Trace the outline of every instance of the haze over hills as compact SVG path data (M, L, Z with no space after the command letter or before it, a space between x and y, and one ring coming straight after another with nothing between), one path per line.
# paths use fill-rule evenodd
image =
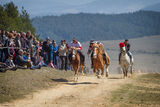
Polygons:
M140 11L139 12L135 12L133 13L108 15L102 14L87 14L83 13L77 14L70 14L59 16L51 16L39 17L33 18L32 23L34 27L35 27L38 34L40 34L43 39L49 36L52 39L57 40L59 41L63 39L70 40L74 37L81 41L87 41L91 39L102 40L125 39L123 38L134 38L148 35L156 35L160 34L160 12Z
M152 5L158 3L160 3L160 0L3 0L1 1L6 2L13 1L20 9L23 5L32 18L36 16L54 15L58 15L72 13L82 13L80 12L87 13L99 13L112 14L132 12L137 11L147 6Z
M150 11L148 10L152 11L156 11L160 12L160 3L158 3L156 4L150 5L143 8L142 10L147 10Z

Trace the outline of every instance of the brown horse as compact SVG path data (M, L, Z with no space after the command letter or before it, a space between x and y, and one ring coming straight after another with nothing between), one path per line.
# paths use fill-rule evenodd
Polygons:
M73 68L75 72L74 79L74 81L77 81L78 79L78 73L80 67L81 69L82 75L84 75L83 71L84 67L85 66L81 63L80 58L80 56L77 52L76 48L72 48L71 51L72 56L71 63Z
M103 78L104 76L104 67L106 64L106 71L107 69L106 73L106 77L108 77L108 68L110 63L110 59L106 51L105 54L107 60L107 64L104 60L103 54L104 52L103 51L103 47L101 45L95 44L94 44L92 49L93 53L93 59L92 57L93 63L93 70L95 75L99 78L101 76L98 75L96 75L97 70L101 70L101 75Z

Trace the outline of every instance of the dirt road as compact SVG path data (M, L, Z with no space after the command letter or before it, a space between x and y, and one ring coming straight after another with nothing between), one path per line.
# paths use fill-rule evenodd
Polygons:
M115 90L120 87L120 85L128 83L130 79L122 79L122 75L111 75L109 79L97 79L96 77L92 76L86 76L80 77L78 82L77 83L73 82L64 82L64 80L54 80L57 81L60 83L58 86L45 90L43 90L36 92L31 95L26 96L26 98L21 100L17 100L10 103L5 103L0 105L0 107L2 106L3 107L9 106L10 107L103 107L109 105L109 100L111 96L111 91Z

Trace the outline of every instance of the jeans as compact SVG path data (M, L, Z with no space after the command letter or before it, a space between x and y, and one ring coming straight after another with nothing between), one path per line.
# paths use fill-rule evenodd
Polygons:
M58 57L57 54L58 53L53 53L53 63L56 67L57 65L57 58L58 60L57 56Z
M67 57L65 56L60 56L61 62L61 70L65 69L66 71L67 69Z

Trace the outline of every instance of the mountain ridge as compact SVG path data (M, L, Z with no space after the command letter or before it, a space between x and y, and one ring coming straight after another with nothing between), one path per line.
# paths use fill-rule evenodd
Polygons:
M114 40L118 39L131 38L140 37L148 35L156 35L160 34L160 24L159 26L160 20L160 12L144 11L140 11L131 13L123 14L114 14L110 15L102 14L88 14L84 13L74 14L69 14L58 16L49 16L33 18L32 21L33 26L34 26L43 39L49 36L51 39L58 40L64 40L62 39L70 40L74 37L82 41L86 41L91 39L102 40Z
M155 3L157 4L150 5L143 8L142 10L151 11L155 11L160 12L160 3Z

